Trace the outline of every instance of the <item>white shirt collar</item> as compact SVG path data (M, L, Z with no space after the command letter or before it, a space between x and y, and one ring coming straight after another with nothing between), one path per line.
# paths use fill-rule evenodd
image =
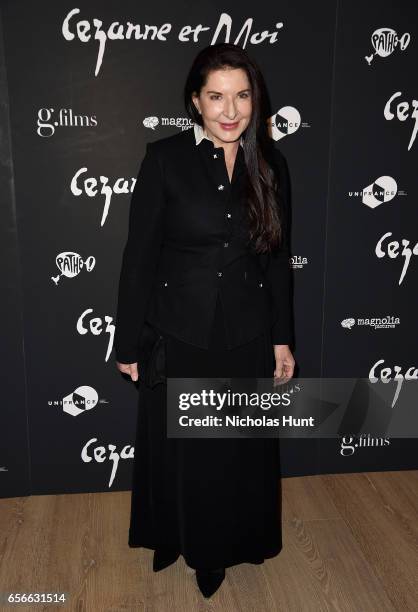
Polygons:
M200 144L200 143L203 139L207 139L213 142L208 136L203 128L198 123L194 122L194 133L195 137L196 145ZM241 135L240 141L240 145L243 146L243 138Z

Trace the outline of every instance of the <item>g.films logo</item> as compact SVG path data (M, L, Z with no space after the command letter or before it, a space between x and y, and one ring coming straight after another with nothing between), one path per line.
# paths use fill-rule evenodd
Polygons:
M373 448L386 446L390 444L390 438L376 438L370 437L370 434L363 434L358 438L351 436L345 436L341 439L340 454L343 456L350 456L354 454L358 448Z

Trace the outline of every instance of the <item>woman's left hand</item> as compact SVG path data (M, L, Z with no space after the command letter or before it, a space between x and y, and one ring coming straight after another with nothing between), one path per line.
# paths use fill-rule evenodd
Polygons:
M273 345L276 365L274 373L274 377L278 379L283 379L288 380L292 378L294 374L295 361L288 345Z

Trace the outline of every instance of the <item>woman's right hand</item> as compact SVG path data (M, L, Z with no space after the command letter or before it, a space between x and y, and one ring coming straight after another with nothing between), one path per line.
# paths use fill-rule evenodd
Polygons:
M120 363L116 361L117 367L119 371L125 374L127 374L131 376L132 381L136 382L138 379L138 364L137 362L130 364L128 364Z

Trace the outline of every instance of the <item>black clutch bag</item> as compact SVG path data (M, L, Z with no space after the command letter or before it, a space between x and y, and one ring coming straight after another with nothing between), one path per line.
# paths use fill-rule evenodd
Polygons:
M166 353L165 340L158 330L147 322L144 322L138 344L138 364L139 380L143 382L148 388L153 388L158 384L166 382Z

